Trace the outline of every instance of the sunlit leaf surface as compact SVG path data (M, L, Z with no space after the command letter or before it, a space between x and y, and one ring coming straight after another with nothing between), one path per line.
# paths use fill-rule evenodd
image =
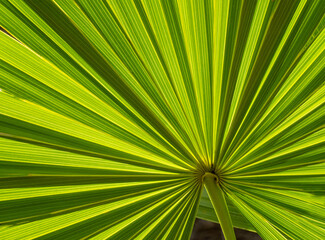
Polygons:
M163 0L113 0L101 1L79 0L0 0L0 26L8 32L0 35L0 239L115 239L119 240L140 239L189 239L196 216L213 221L218 221L202 184L202 175L206 172L214 172L219 176L222 189L225 194L234 227L255 231L264 239L325 239L325 128L325 84L325 9L323 0L280 1L258 0L217 0L213 1Z

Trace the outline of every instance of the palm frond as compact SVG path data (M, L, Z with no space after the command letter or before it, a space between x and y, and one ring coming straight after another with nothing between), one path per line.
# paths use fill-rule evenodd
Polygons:
M0 2L0 24L9 34L0 32L0 239L164 239L189 239L196 216L216 222L223 220L216 217L202 178L208 172L216 175L234 226L256 232L264 239L325 239L325 200L324 195L325 173L325 102L325 12L323 0L279 1L260 0L194 1L111 0L103 1L73 0L5 0Z

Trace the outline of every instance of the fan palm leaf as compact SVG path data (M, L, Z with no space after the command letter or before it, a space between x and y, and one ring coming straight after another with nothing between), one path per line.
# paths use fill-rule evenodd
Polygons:
M323 0L279 1L260 0L168 1L136 0L132 1L44 0L2 0L0 4L0 25L8 33L0 33L0 239L189 239L196 216L220 223L226 239L234 239L233 226L257 232L263 239L325 239L325 234L325 160L325 109L324 105L325 85L325 9Z

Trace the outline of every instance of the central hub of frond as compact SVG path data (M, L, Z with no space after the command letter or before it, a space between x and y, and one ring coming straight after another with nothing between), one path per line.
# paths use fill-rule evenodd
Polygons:
M205 178L213 178L216 183L218 184L220 179L219 179L218 175L215 174L210 172L206 172L202 177L202 180L203 182Z

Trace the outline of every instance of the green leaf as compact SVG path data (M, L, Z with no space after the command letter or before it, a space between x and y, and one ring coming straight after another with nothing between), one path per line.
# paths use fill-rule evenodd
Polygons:
M325 173L324 151L325 147L325 84L325 13L322 0L309 1L229 0L224 1L150 0L119 1L57 0L53 1L7 0L0 2L0 26L8 33L0 32L0 239L189 239L196 216L222 224L226 237L231 238L232 227L255 231L264 239L325 239L325 200L324 195ZM213 174L219 180L216 186L209 185L210 198L204 188L207 184L202 180L205 174ZM220 220L214 212L213 205L219 212Z

